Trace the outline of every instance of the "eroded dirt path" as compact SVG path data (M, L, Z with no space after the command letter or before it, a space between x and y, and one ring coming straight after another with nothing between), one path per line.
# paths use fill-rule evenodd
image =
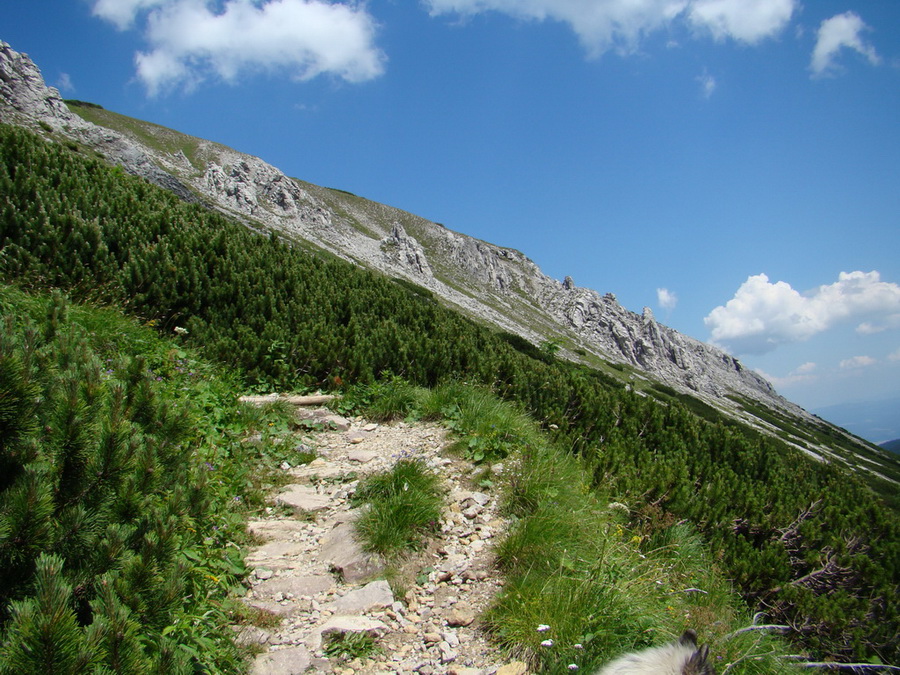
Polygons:
M447 452L447 430L437 425L396 423L381 425L335 417L323 410L306 412L334 428L314 435L313 444L318 458L308 465L285 469L291 481L273 495L267 517L248 524L263 543L247 555L251 584L245 602L279 616L280 624L270 629L243 627L238 639L266 650L254 661L254 675L284 675L309 672L373 675L377 674L466 675L512 675L525 672L520 664L509 664L485 638L478 618L502 584L493 570L493 546L506 525L500 517L495 493L474 487L472 465ZM353 537L354 512L349 501L361 477L390 469L399 458L417 457L442 478L446 495L440 533L425 549L414 554L394 571L390 585L384 578L384 562L362 551ZM334 633L364 633L374 636L378 649L366 658L328 658L325 649Z

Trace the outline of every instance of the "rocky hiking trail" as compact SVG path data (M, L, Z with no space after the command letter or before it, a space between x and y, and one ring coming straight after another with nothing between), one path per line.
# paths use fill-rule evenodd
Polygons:
M405 423L374 424L358 418L349 421L324 409L299 409L312 425L326 429L311 436L317 458L311 463L295 467L282 464L288 483L273 493L264 518L250 521L247 528L261 542L246 555L250 587L243 602L272 614L280 621L275 627L237 626L239 642L261 648L252 667L253 675L292 675L300 673L462 675L523 675L526 664L508 661L485 639L478 618L503 583L493 571L493 545L504 530L495 494L472 489L474 466L447 451L448 431L437 424ZM385 579L386 564L378 556L364 552L354 537L351 497L361 477L388 470L401 458L418 458L442 478L446 495L440 531L422 550L412 553L394 568L391 585ZM368 656L352 659L327 656L326 647L334 634L364 633L375 639L376 650ZM304 433L303 441L310 445L310 436Z

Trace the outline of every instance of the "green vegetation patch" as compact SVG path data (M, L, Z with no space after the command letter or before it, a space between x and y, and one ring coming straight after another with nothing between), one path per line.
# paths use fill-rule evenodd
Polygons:
M368 477L361 481L354 495L354 503L366 504L367 508L356 522L356 530L361 535L365 548L388 557L392 557L421 545L427 533L437 532L441 517L442 496L439 486L439 478L419 459L400 459L390 471Z
M0 673L167 672L244 672L245 658L222 626L243 620L234 594L242 594L244 522L248 510L262 505L265 477L276 461L274 437L286 428L287 420L279 411L248 411L237 405L238 382L202 360L176 338L167 339L110 309L73 305L63 295L30 295L6 286L0 287ZM249 434L258 437L257 443L241 442Z

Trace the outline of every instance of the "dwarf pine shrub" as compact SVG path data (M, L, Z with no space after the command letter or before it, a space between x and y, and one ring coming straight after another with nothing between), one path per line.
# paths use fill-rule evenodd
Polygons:
M43 305L43 316L29 317L41 304L7 289L0 289L0 632L0 673L145 673L238 672L241 656L222 628L229 589L243 573L242 559L209 536L225 524L216 514L223 510L205 462L198 459L200 411L191 408L182 390L191 379L187 372L172 379L149 369L147 359L107 349L103 342L105 329L95 321L92 332L69 320L68 302L59 294ZM144 330L144 347L155 348L166 344ZM115 340L133 329L119 316ZM148 355L171 362L167 352Z

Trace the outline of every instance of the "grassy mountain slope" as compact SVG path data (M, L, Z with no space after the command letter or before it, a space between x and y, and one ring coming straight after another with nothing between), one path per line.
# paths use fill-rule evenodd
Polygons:
M400 274L404 280L420 286L418 293L447 305L478 322L524 338L532 344L553 342L567 358L587 365L647 395L665 401L676 400L716 420L724 413L786 442L813 457L841 463L860 473L879 492L892 498L900 481L900 473L893 458L881 449L811 415L777 396L761 395L752 388L725 396L687 390L676 382L661 383L654 375L620 358L615 360L582 335L546 312L541 271L521 253L458 235L415 215L344 192L293 179L303 199L316 206L316 217L325 218L321 227L301 228L284 224L279 218L285 214L272 200L260 199L253 214L234 205L224 210L255 230L275 232L302 249L335 255L365 267L373 266L391 276ZM202 179L209 162L225 167L254 160L229 148L87 104L70 102L71 108L86 120L125 134L150 152L162 168L188 183ZM405 235L411 237L429 266L426 270L405 267ZM242 174L234 179L246 190L249 178ZM392 237L398 224L403 230L399 241ZM626 314L613 300L608 309ZM210 198L197 191L199 200Z
M709 541L713 557L752 605L795 629L794 636L807 648L836 658L897 660L900 544L898 513L855 476L838 465L814 461L795 448L704 409L705 420L662 389L663 402L639 394L597 370L565 362L476 324L408 287L350 265L309 255L272 237L262 237L202 207L181 202L172 195L66 147L45 142L21 130L3 127L0 136L0 194L2 213L0 276L23 286L67 288L75 297L114 300L170 332L175 326L188 328L188 340L214 359L238 368L248 384L294 388L377 381L386 371L425 386L455 378L481 383L533 415L560 445L581 458L589 468L592 483L627 503L649 538L681 519L690 520ZM515 442L484 429L482 444Z

